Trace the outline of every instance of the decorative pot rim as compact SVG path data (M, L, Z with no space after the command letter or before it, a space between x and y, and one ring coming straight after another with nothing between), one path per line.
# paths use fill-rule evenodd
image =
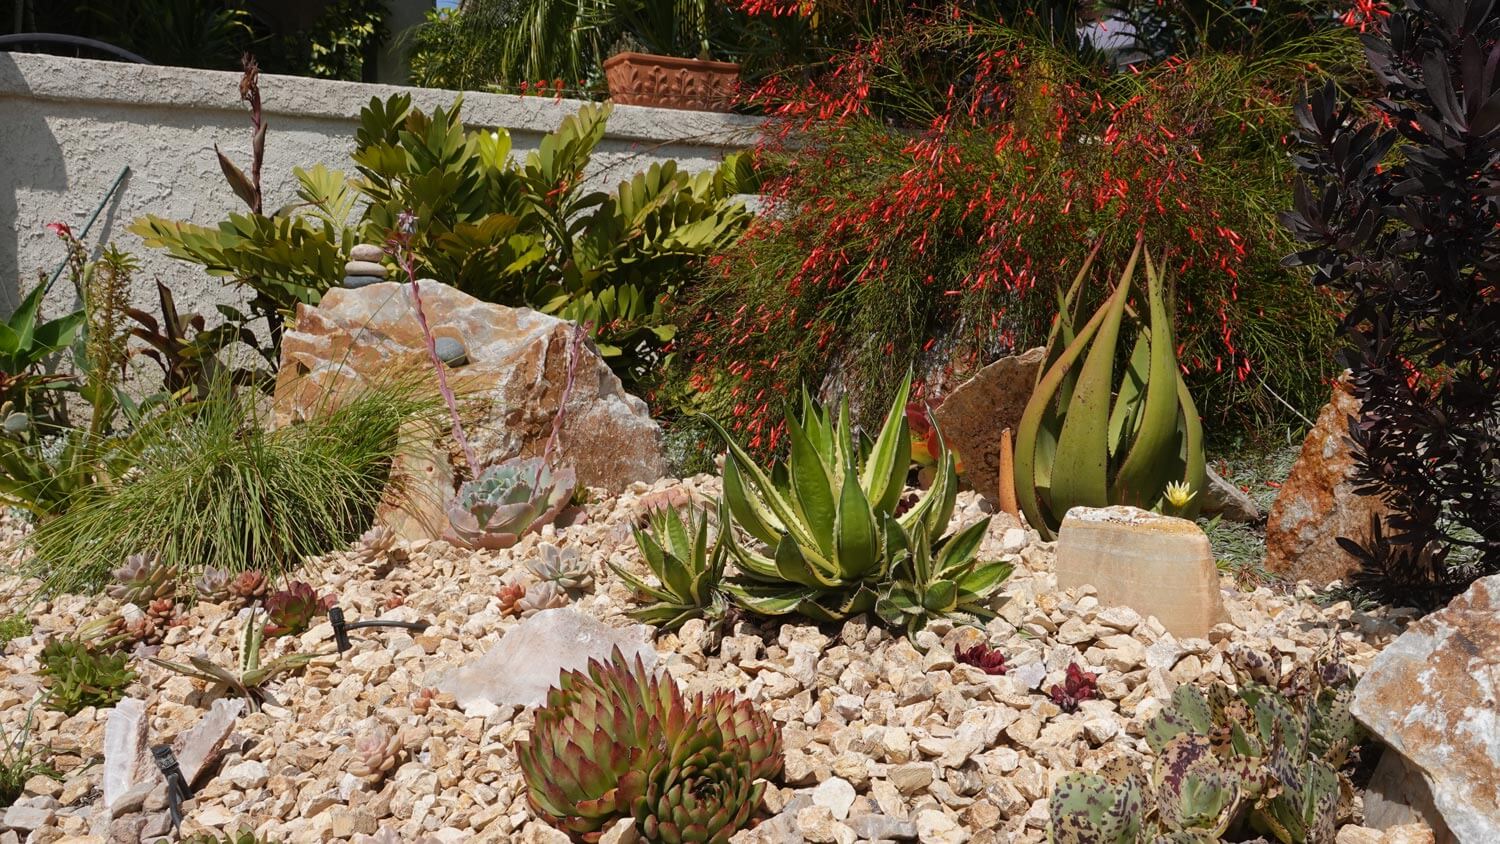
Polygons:
M709 71L729 71L738 72L740 64L733 62L678 57L631 51L617 53L605 60L604 65L606 69L619 64L626 63L654 64L663 66L691 68Z

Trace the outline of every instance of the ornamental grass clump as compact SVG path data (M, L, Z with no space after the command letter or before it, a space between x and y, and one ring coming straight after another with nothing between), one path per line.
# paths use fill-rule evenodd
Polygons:
M648 671L638 657L630 663L617 648L608 662L591 661L587 672L565 671L537 714L530 738L517 743L516 752L526 781L528 802L538 817L579 841L594 842L618 819L632 816L645 840L667 844L702 842L722 844L746 824L758 805L766 780L781 771L780 733L767 715L728 692L686 699L671 680Z

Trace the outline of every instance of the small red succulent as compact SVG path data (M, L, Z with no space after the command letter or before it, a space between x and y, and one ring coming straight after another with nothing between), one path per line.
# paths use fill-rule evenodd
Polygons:
M303 581L293 581L286 589L275 592L264 601L268 619L264 634L268 636L276 636L303 633L310 627L312 619L318 614L325 613L337 601L333 594L318 596L313 587Z
M991 648L983 642L970 648L957 650L954 655L958 662L975 667L992 676L1004 675L1007 671L1006 658L1000 651Z
M1099 694L1097 686L1098 675L1085 672L1076 664L1069 664L1063 684L1053 684L1049 692L1050 699L1064 712L1075 712L1081 702L1097 698Z

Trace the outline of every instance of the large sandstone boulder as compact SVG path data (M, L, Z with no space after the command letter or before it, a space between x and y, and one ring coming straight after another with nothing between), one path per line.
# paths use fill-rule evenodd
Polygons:
M1434 805L1454 837L1461 842L1500 842L1500 592L1500 574L1479 580L1442 610L1417 621L1379 655L1356 687L1351 710L1355 716L1424 776Z
M947 396L933 414L949 447L961 458L965 478L975 490L992 503L998 504L998 479L1000 436L1005 428L1015 429L1033 391L1046 351L1039 346L1020 355L1006 357L989 364Z
M1298 580L1309 580L1321 585L1345 579L1357 568L1357 561L1337 544L1338 537L1349 537L1361 542L1368 538L1371 516L1386 512L1377 498L1356 495L1350 476L1355 463L1347 442L1349 418L1359 416L1360 405L1343 380L1335 385L1330 403L1324 407L1306 438L1298 458L1271 507L1266 524L1267 570Z
M1142 616L1156 616L1163 626L1179 638L1206 637L1212 627L1225 619L1218 574L1206 535L1194 522L1127 506L1102 508L1074 507L1066 514L1058 534L1054 564L1058 589L1075 589L1085 584L1092 584L1102 605L1130 607Z
M656 481L665 471L659 429L642 400L628 394L589 341L575 346L573 324L531 310L486 303L437 281L420 281L423 312L446 356L463 362L447 370L450 384L459 395L466 433L482 465L514 457L540 456L545 449L569 379L570 348L579 348L554 459L574 468L580 484L620 492L632 483ZM277 422L306 417L329 405L328 396L347 396L366 384L400 372L432 373L408 284L388 282L351 289L330 289L317 307L299 306L294 324L284 333L275 396ZM385 519L403 538L436 537L445 524L444 507L453 492L455 450L446 427L434 437L408 431L398 472L412 502L404 519Z

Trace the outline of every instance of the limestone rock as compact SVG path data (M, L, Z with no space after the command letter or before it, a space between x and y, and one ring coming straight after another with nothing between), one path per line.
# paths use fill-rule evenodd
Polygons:
M1500 695L1500 574L1479 580L1444 609L1418 620L1378 656L1357 685L1351 709L1356 718L1425 775L1434 805L1457 840L1464 842L1500 841L1500 720L1495 717L1495 702Z
M542 704L563 670L585 668L590 659L606 660L617 645L629 660L639 655L649 668L658 657L651 645L651 629L641 625L619 628L610 627L591 617L568 608L557 608L537 613L514 627L492 648L477 660L449 672L438 681L437 689L452 695L461 707L480 700L500 705L533 706Z
M1377 498L1357 495L1349 478L1355 462L1346 442L1349 418L1359 416L1360 405L1343 380L1335 384L1330 403L1321 410L1314 427L1307 435L1298 458L1271 507L1266 524L1266 568L1295 580L1307 579L1321 585L1344 579L1357 568L1356 560L1339 546L1336 539L1347 536L1363 542L1368 536L1371 516L1385 512Z
M543 454L568 380L570 349L574 347L574 325L535 311L486 303L437 281L420 281L423 310L436 339L454 341L466 352L467 364L448 373L449 383L460 396L467 433L481 463L492 464L513 456L534 457ZM426 375L436 387L408 284L390 282L358 288L329 290L317 307L299 306L294 325L285 332L275 394L277 423L305 417L333 404L325 396L346 397L363 385L402 371ZM642 400L628 394L590 342L583 342L555 456L557 463L573 466L580 484L620 492L633 483L660 479L665 467L658 428ZM424 502L417 522L440 521L447 500ZM428 458L447 453L447 431L427 446Z
M1258 522L1263 514L1258 504L1247 494L1238 487L1218 475L1212 468L1207 468L1207 488L1203 491L1201 501L1201 513L1206 516L1220 515L1227 521L1246 523Z
M947 443L962 459L965 479L990 502L997 503L1000 434L1006 428L1015 429L1030 398L1045 356L1045 349L1038 347L1021 354L1000 359L986 366L948 395L933 413Z
M1181 638L1203 637L1225 617L1217 572L1206 535L1194 522L1126 506L1102 508L1075 507L1066 514L1057 539L1055 566L1058 589L1075 589L1091 583L1101 605L1130 607L1142 616L1155 616L1168 631Z

